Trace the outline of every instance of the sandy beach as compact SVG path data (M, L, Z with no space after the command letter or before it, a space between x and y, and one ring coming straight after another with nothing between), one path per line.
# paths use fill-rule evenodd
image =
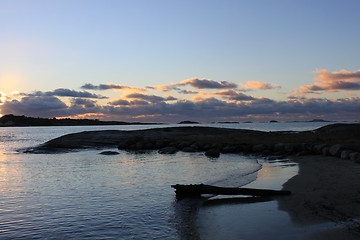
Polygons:
M360 223L359 219L360 215L360 181L358 180L360 175L360 165L351 161L343 160L335 157L313 156L295 158L294 160L299 163L299 174L288 181L284 184L284 189L292 190L293 194L287 198L279 198L279 209L287 212L290 216L294 224L310 226L319 224L330 223L335 224L333 228L330 228L326 231L320 231L313 235L314 239L360 239Z
M245 187L291 190L292 195L288 196L268 198L252 198L245 201L218 201L205 203L199 212L198 226L201 239L360 239L359 227L360 207L359 183L360 165L347 160L343 160L333 157L317 156L293 157L290 162L282 161L263 161L263 167L258 173L258 179Z

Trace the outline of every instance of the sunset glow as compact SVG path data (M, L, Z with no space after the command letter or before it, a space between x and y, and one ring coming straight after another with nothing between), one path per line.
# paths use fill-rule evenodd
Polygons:
M360 6L357 1L349 1L346 6L341 1L295 2L274 1L271 5L266 1L247 1L173 2L163 1L109 2L105 4L86 3L88 8L83 8L84 1L41 4L43 1L35 1L30 5L24 1L8 2L0 9L0 20L10 24L1 31L0 88L0 114L26 115L36 117L47 117L98 118L106 120L130 121L140 119L155 122L176 122L180 120L208 121L267 121L271 119L286 121L315 119L358 121L360 114L360 66L358 62L360 34L355 30L360 19L356 11ZM345 11L346 15L338 14Z

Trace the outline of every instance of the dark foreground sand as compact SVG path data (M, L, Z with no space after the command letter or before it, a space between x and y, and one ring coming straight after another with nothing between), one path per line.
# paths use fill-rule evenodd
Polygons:
M279 209L288 212L294 224L301 225L311 225L323 223L335 223L337 226L324 232L320 232L314 235L315 239L360 239L360 165L351 161L342 160L334 157L313 156L295 158L295 161L300 163L299 175L295 176L284 184L284 188L290 190L294 193L287 198L283 198L279 199Z
M200 239L278 239L360 239L360 183L359 179L360 171L360 165L353 162L332 157L316 156L306 156L293 159L299 165L295 166L279 162L271 163L264 161L263 169L259 171L257 180L245 187L280 189L284 182L283 188L292 191L292 195L268 199L258 199L258 201L250 201L242 202L236 201L218 202L206 204L200 209L198 223Z

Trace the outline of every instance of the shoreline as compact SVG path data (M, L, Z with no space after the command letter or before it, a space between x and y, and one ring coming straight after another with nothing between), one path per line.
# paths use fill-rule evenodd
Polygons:
M279 210L288 212L295 225L312 226L327 224L334 225L326 230L316 232L313 236L314 239L360 239L360 199L359 195L360 183L358 179L360 175L360 165L351 161L329 156L308 156L294 158L295 162L299 163L299 174L287 181L284 185L284 189L290 190L294 193L287 198L279 198Z
M217 196L205 202L200 206L197 218L197 226L199 238L208 240L225 239L231 240L240 239L269 239L268 231L269 227L262 229L263 224L273 216L280 217L283 222L290 224L290 219L287 214L278 210L276 197L257 197L235 196L231 197L221 196ZM284 183L298 174L298 164L293 162L292 159L272 160L259 159L260 164L262 164L262 168L257 173L256 179L243 187L267 189L281 190ZM277 226L272 226L272 230L276 231ZM277 236L273 235L278 239L282 239Z
M200 209L197 220L200 238L209 240L216 239L269 239L269 235L275 239L312 239L317 240L334 239L360 239L360 200L358 192L360 184L356 177L360 176L360 166L352 161L326 156L302 156L291 158L282 165L281 160L273 161L263 160L264 167L258 172L257 179L244 187L264 188L290 190L293 194L282 197L274 197L270 199L259 199L253 198L246 201L224 201L214 204L204 204Z

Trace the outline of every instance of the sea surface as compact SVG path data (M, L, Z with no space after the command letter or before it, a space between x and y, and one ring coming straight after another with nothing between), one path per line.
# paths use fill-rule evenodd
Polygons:
M236 154L223 154L217 159L209 159L201 153L179 153L172 155L162 155L154 151L134 154L121 150L119 155L104 156L99 154L101 149L76 151L57 154L27 154L17 150L38 145L56 137L70 133L94 130L132 130L150 128L180 126L184 125L132 125L128 126L83 126L49 127L16 127L0 128L0 239L181 239L190 238L195 225L197 202L177 202L171 184L185 184L200 183L239 187L256 180L257 171L261 168L261 161L255 157ZM237 124L200 124L204 126L250 129L268 131L296 131L311 130L331 123L241 123Z

